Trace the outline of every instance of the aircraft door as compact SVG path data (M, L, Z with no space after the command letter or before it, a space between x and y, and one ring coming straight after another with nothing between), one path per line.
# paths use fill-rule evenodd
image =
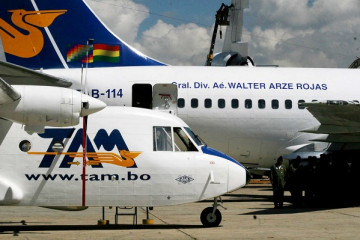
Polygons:
M177 113L177 106L178 90L176 85L174 84L155 84L153 88L153 94L152 99L153 97L153 103L152 108L155 109L163 111L169 112L176 115Z
M132 107L137 107L141 108L152 109L152 85L150 84L134 84L132 87Z

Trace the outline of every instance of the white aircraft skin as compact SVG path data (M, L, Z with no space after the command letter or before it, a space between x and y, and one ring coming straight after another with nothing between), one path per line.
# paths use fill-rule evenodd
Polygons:
M44 11L57 8L56 25L50 25L52 34L46 33L50 39L57 35L56 41L46 41L44 35L38 38L45 41L44 47L36 58L28 58L26 49L32 53L32 49L16 48L8 31L1 31L6 62L25 67L21 68L4 63L0 64L4 80L10 84L25 84L70 87L77 90L84 89L81 85L81 65L84 61L82 52L75 51L77 44L85 44L90 35L95 40L94 44L114 44L121 47L114 52L119 56L117 63L110 64L106 62L96 61L88 64L89 68L84 72L88 94L104 102L109 106L132 106L132 85L138 83L144 84L173 83L178 87L178 99L185 99L185 107L177 110L180 117L184 120L212 146L228 154L240 162L252 167L268 167L273 164L276 158L284 154L295 151L309 143L310 139L326 137L318 134L303 133L299 131L323 125L307 110L298 108L298 100L309 102L313 100L360 100L356 87L359 74L357 70L341 69L320 69L229 67L182 67L158 66L163 64L132 49L108 29L83 1L64 2L59 0L49 2L44 0L24 1L4 1L4 9L15 9L16 11L0 11L3 27L10 29L21 20L28 24L34 24L26 18L20 18L21 14L39 16L49 14L54 17L53 11ZM226 66L228 57L235 53L246 54L238 50L243 48L238 44L241 39L240 34L235 34L242 21L242 10L248 6L248 0L234 0L230 15L231 23L226 34L222 62ZM226 108L218 108L217 103L218 99L225 99ZM204 108L204 102L207 98L212 100L212 108ZM196 109L190 106L191 99L198 99L199 105ZM273 109L270 102L275 99L279 101L279 109ZM252 109L245 109L245 99L252 100ZM292 109L286 109L284 105L286 100L292 100ZM259 109L258 101L263 99L266 104L265 109ZM232 99L237 99L239 104L238 108L231 108ZM316 144L317 150L323 150L328 144ZM40 7L43 11L35 15L31 11ZM38 76L43 72L58 78L52 79L47 76ZM83 21L91 21L92 27L83 28L87 23ZM7 119L17 120L10 113ZM37 72L30 69L49 69ZM25 46L25 37L19 46ZM13 53L20 49L24 52ZM71 45L68 36L75 45ZM69 80L62 83L61 79ZM13 92L8 86L8 91Z
M198 145L191 139L197 151L154 151L153 126L180 127L185 132L184 127L188 127L183 121L173 115L145 109L122 107L109 107L89 117L88 128L88 145L87 154L90 166L86 167L86 199L85 206L159 206L181 204L216 197L246 185L246 170L242 165L231 159L205 146ZM0 170L0 205L37 206L82 206L82 150L81 141L82 125L66 128L47 128L44 135L29 134L23 130L22 125L15 123L11 125L9 121L1 120L1 162L2 166ZM64 147L61 154L56 154L51 150L51 144L57 141L63 143ZM19 147L24 140L31 142L31 148L24 152ZM67 158L76 153L77 158ZM121 140L120 133L124 141L121 147ZM124 145L129 150L121 149ZM91 159L98 156L99 160Z
M97 61L98 66L107 66L109 60L114 66L151 65L165 65L160 62L145 56L127 45L107 29L82 0L66 1L55 0L50 3L44 0L18 1L3 1L0 13L0 153L0 205L41 206L63 210L82 209L93 206L160 206L180 204L214 198L214 206L204 209L201 215L201 222L206 226L218 226L221 221L221 214L217 208L219 196L242 187L248 182L250 175L243 165L234 159L205 145L194 135L186 124L176 116L159 111L130 107L131 95L131 80L127 79L124 85L114 88L110 75L128 68L103 68L98 73L92 64L85 71L85 82L80 81L81 73L80 64L76 61L80 44L76 39L84 40L85 35L94 37L98 42L94 44L91 55L86 54L87 64L91 58ZM87 127L87 147L82 143L84 131L79 123L90 115ZM55 70L46 75L46 71L33 71L42 68L57 69L63 66L67 71ZM67 17L57 26L53 25L54 21L65 13ZM106 104L99 97L107 93L110 105L106 108ZM83 28L90 23L97 30ZM15 26L28 32L28 34L19 31ZM173 95L172 107L177 100ZM86 95L91 88L91 97ZM66 50L66 60L62 55ZM170 89L174 89L172 84L168 84ZM159 89L166 88L162 83ZM112 96L121 98L111 100ZM87 44L91 44L92 40L88 39ZM152 68L147 69L154 73Z
M178 108L178 114L197 133L210 145L229 155L245 165L256 167L270 167L277 157L295 150L308 143L312 139L317 138L322 135L298 132L321 125L307 109L299 109L298 101L312 102L314 100L360 100L360 96L356 86L359 76L358 70L342 69L316 69L241 67L161 67L133 67L88 69L87 80L88 91L91 96L99 99L110 106L132 106L132 85L136 83L172 83L178 85L178 98L185 98L185 108ZM74 88L80 89L80 69L69 69L67 70L49 70L43 72L72 81ZM258 109L258 99L265 99L266 105L264 109ZM191 108L190 103L193 98L198 99L199 103L198 108ZM271 102L274 98L279 101L279 109L272 109ZM252 109L245 109L245 99L252 99ZM206 98L212 99L212 108L203 107ZM225 108L218 108L218 99L225 99L226 104ZM239 100L239 108L232 108L231 103L232 99ZM292 100L292 109L285 109L285 100ZM115 89L115 93L121 90L122 95L108 94Z

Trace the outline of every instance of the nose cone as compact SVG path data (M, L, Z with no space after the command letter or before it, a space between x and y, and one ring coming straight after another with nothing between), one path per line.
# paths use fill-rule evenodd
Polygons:
M250 177L247 170L241 165L233 162L230 162L229 165L228 184L228 192L230 192L240 188L246 185Z
M106 104L100 100L99 100L83 94L82 97L82 104L81 113L81 117L90 115L91 114L95 113L105 108L106 106Z

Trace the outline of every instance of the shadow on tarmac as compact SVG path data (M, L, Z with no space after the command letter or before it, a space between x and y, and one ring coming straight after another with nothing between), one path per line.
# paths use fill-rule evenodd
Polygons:
M294 214L308 212L313 212L326 210L335 209L339 209L337 208L295 208L292 206L285 206L284 208L280 209L266 208L268 209L261 209L254 211L241 214L238 215L253 215L255 219L257 215L268 215L277 214L275 215L284 214Z
M161 225L157 224L149 225L143 225L121 224L115 225L114 223L109 225L19 225L14 225L0 226L0 234L5 234L9 232L14 232L14 233L18 232L41 231L70 231L93 230L126 230L147 229L197 229L204 228L203 225L178 225L174 224L170 225Z

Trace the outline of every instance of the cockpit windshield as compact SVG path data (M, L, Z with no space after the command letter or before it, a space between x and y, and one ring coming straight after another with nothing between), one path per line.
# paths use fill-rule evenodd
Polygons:
M194 133L189 127L184 127L185 131L186 130L189 135L198 146L207 145L203 142L205 141L203 141L196 135Z
M153 146L154 151L179 151L183 152L190 151L199 151L195 145L198 144L192 136L187 132L191 129L185 131L180 127L155 126L153 129L153 136L154 148Z
M194 145L190 138L185 132L182 128L178 127L174 127L174 137L175 151L197 151L197 149Z

